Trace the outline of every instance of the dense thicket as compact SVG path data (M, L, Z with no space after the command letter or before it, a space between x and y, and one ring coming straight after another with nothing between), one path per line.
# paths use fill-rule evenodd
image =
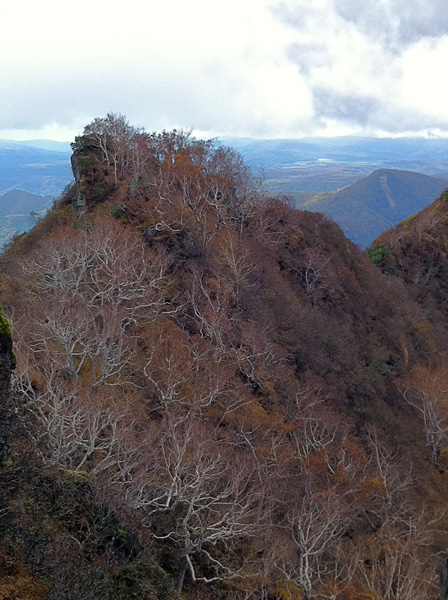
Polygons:
M325 216L293 210L284 199L265 201L241 158L229 149L193 139L183 132L151 134L132 128L122 116L109 115L90 124L74 143L73 165L76 185L34 230L13 243L3 258L0 300L13 325L17 365L13 380L15 435L9 458L3 464L4 520L1 547L6 558L0 573L11 597L67 599L171 598L423 600L435 597L447 522L442 511L448 426L441 378L441 346L423 306L415 302L399 279L386 277ZM422 398L429 396L439 434L434 438Z

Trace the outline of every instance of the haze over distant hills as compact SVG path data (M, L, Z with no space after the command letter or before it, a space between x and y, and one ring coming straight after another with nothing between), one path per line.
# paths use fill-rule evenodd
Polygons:
M448 139L388 139L342 137L293 140L277 140L227 139L227 143L239 151L254 172L263 173L266 189L269 193L289 195L297 207L316 212L322 212L337 222L349 238L362 246L368 246L376 236L433 202L448 184Z
M271 191L281 191L286 193L299 191L322 192L334 191L350 184L378 169L384 168L414 171L448 179L448 139L403 138L393 139L346 137L337 138L313 138L297 140L280 140L226 139L225 143L233 147L242 154L247 164L257 173L263 172L267 189Z
M262 140L238 138L223 138L220 142L237 150L254 172L263 176L265 189L269 192L291 195L297 206L309 210L323 212L335 220L351 239L363 246L370 244L374 237L432 202L448 184L448 139L388 139L341 137L337 138L312 138L296 140ZM33 226L28 213L41 211L50 204L47 199L42 203L41 196L58 197L72 178L70 159L71 151L70 144L45 140L18 142L0 140L0 202L3 206L1 214L3 222L0 226L0 241ZM19 210L18 196L2 196L5 192L20 189L37 196L36 200L26 195ZM386 189L384 185L384 169L398 169L402 175L387 175Z
M337 191L325 193L289 193L296 207L314 212L322 212L339 224L349 238L364 247L369 245L375 237L416 212L420 211L437 198L448 185L448 179L433 177L415 172L385 169L380 169L350 185Z
M29 231L35 224L37 219L43 216L48 209L52 206L54 199L54 195L41 196L24 191L25 190L14 189L0 195L0 250L15 234Z
M247 163L253 168L275 168L281 166L288 166L304 162L311 162L320 160L338 162L364 164L386 163L395 165L399 164L408 165L414 164L425 165L432 173L439 170L447 171L446 158L448 154L448 139L400 138L335 137L337 138L303 138L299 140L290 140L274 139L268 140L245 138L225 138L224 143L234 148L244 156Z
M0 194L13 189L21 189L36 195L47 195L58 196L72 178L70 163L71 148L69 144L42 140L38 140L26 142L14 142L0 139Z
M54 199L60 196L61 192L72 179L70 160L71 151L70 144L45 140L36 140L20 142L0 140L0 248L15 235L29 230L35 224L35 219L31 217L29 213L36 213L42 215L51 205Z
M341 137L337 138L306 138L298 140L260 140L244 138L223 138L220 142L237 150L255 173L263 172L269 191L306 191L319 192L334 191L350 184L377 169L384 168L413 171L448 179L448 139L388 139ZM19 188L38 195L59 194L72 177L70 166L71 144L46 140L38 140L15 142L0 139L0 194L10 189Z

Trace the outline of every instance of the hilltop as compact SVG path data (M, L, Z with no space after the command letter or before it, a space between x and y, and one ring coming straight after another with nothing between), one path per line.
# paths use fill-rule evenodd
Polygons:
M434 600L448 539L446 488L448 435L443 402L436 405L438 436L421 415L420 395L432 388L434 372L443 383L448 321L442 317L435 330L426 306L418 302L404 278L383 272L324 215L296 210L285 199L265 198L239 153L178 131L149 134L134 128L119 114L91 122L73 144L72 163L75 183L31 232L15 240L1 259L0 302L12 323L16 361L11 390L1 406L7 413L2 476L1 583L10 595L62 600L203 599L211 598L297 600Z
M342 189L327 193L309 194L290 193L297 208L324 213L340 225L347 236L362 247L369 246L373 239L386 230L432 203L448 185L448 179L439 178L413 172L389 169L380 169Z

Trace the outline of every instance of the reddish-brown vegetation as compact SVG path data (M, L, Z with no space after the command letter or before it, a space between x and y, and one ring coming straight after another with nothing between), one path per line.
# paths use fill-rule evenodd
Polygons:
M122 116L110 115L91 124L73 146L78 188L62 198L54 214L27 238L16 240L3 258L0 300L12 322L17 357L11 415L16 428L10 457L1 468L9 481L1 508L9 516L4 540L14 573L1 573L6 586L28 565L30 583L38 574L48 582L41 592L54 599L184 598L383 600L424 600L434 598L440 561L436 556L446 523L438 512L445 502L431 478L446 476L426 462L425 432L415 416L421 408L415 386L428 387L430 362L438 357L439 344L426 315L399 281L385 276L324 216L293 210L283 199L264 201L238 154L177 132L148 135L129 126ZM435 460L443 451L445 437L438 439Z

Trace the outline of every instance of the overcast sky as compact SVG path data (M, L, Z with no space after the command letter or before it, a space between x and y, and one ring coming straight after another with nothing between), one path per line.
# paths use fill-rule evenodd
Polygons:
M70 141L92 118L111 112L124 113L133 125L152 131L183 127L205 136L298 137L318 135L448 135L448 0L121 0L77 0L71 3L58 0L13 0L2 5L0 37L0 138L21 139L40 137Z

